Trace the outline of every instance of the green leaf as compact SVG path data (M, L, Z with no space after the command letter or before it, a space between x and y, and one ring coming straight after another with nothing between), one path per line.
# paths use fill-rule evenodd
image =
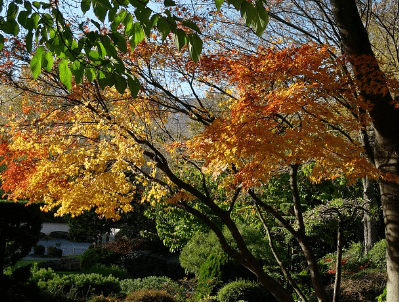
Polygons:
M33 13L31 17L31 19L33 22L33 28L36 29L37 29L39 21L39 14L35 13Z
M192 29L197 32L199 33L201 32L197 25L192 21L188 20L185 20L181 23L185 26Z
M256 18L255 8L254 7L250 2L244 1L242 4L240 9L242 18L244 19L244 21L249 28L250 26L255 18Z
M103 72L104 71L98 70L97 75L97 79L99 86L103 89L108 86L112 86L114 83L113 78Z
M75 82L78 84L80 84L82 82L84 74L84 65L79 62L81 61L77 60L75 61L74 61L71 67L72 67L72 72L75 78Z
M33 4L33 6L37 8L38 9L40 9L41 3L37 1L34 1Z
M118 58L118 55L115 46L112 44L111 43L110 39L106 36L101 36L100 39L107 52L108 55L111 56L116 59Z
M86 76L89 81L90 82L94 81L94 80L96 77L94 70L91 68L87 68L86 71Z
M46 26L48 29L48 27L52 27L54 23L53 17L49 14L44 14L41 19L40 22Z
M164 0L164 5L165 7L176 6L176 3L172 0Z
M97 2L96 2L94 3L93 4L93 10L96 17L102 22L104 22L106 14L107 14L107 10L101 3Z
M126 11L127 10L123 9L119 11L114 18L109 21L112 21L111 26L112 31L116 31L117 29L124 19L126 15Z
M200 37L196 34L190 34L188 35L187 36L187 41L189 53L194 62L197 62L199 59L202 49L202 41Z
M5 21L4 23L0 25L0 30L4 31L5 33L13 35L13 36L17 36L19 32L19 27L17 22L15 21L17 20L8 20L10 21Z
M268 14L266 10L263 5L263 3L261 0L256 2L256 16L254 24L254 28L257 35L260 36L262 35L268 23Z
M241 6L244 1L247 1L245 0L228 0L228 3L233 5L236 10L240 10Z
M140 22L135 22L133 26L133 36L131 40L130 39L131 48L134 49L137 45L139 43L144 39L144 32Z
M119 48L119 50L125 53L127 52L127 46L125 37L121 34L117 32L114 32L109 35L113 41L115 45Z
M87 57L92 61L98 61L100 57L99 53L98 52L94 50L90 50L87 54Z
M215 4L217 9L217 11L219 11L221 6L224 2L224 0L215 0Z
M32 44L33 34L30 30L26 36L25 40L26 46L27 51L30 52L32 51Z
M142 26L144 30L146 36L149 37L150 34L152 29L154 28L157 23L159 19L160 18L158 14L153 14L155 15L152 15L150 20L148 22L142 23Z
M133 21L133 16L131 14L127 14L124 20L123 19L123 23L125 26L124 33L128 38L130 37L132 33L130 32L132 31L134 22Z
M89 9L90 11L91 1L89 0L81 0L81 9L83 13L86 13Z
M23 27L29 29L33 29L31 28L27 28L27 23L29 22L27 22L29 14L27 11L21 11L18 16L18 20L19 24L23 26Z
M15 3L11 2L8 7L7 14L7 21L15 20L17 16L18 12L18 7Z
M4 44L4 36L0 34L0 52L3 48Z
M111 10L112 8L112 7L109 1L107 0L93 0L98 3L99 3L105 8L108 10Z
M127 87L126 79L123 76L119 75L113 75L113 76L115 87L120 94L123 94L125 91Z
M46 71L51 72L54 60L51 52L46 52L44 57L45 61L43 65L43 67Z
M186 33L182 30L180 29L176 29L174 33L174 43L179 51L181 50L183 46L187 43Z
M135 11L135 15L138 20L139 21L143 24L148 22L150 16L152 11L148 8L143 5L140 5Z
M140 83L136 77L129 75L127 75L128 85L130 92L130 93L132 97L137 97L139 91L141 86Z
M32 9L32 7L31 2L27 1L24 1L24 8L29 12L27 13L31 13ZM3 1L1 0L0 3L1 6L3 3Z
M101 25L96 21L92 19L89 21L93 22L91 23L94 24L99 31L101 29Z
M59 74L61 82L65 85L68 90L70 90L72 87L72 73L68 65L69 65L69 63L67 59L63 59L59 64Z
M31 60L30 65L31 71L34 79L37 79L41 72L41 68L42 58L44 51L45 51L43 46L41 46L36 49L36 53Z
M98 42L97 45L98 52L100 56L100 58L104 58L107 54L106 50L104 46L101 42Z
M157 24L157 28L160 33L163 40L168 36L170 32L170 28L169 24L165 18L161 17L158 20Z

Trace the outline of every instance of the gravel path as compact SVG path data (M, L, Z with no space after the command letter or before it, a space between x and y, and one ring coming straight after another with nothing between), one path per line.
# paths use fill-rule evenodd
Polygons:
M47 247L52 246L56 246L59 244L58 248L62 249L63 253L63 256L70 255L81 255L87 250L91 243L83 243L73 242L63 239L52 239L50 240L39 240L38 245L42 245L46 247L46 251L47 251ZM33 257L33 250L32 248L31 254L24 258L25 259L29 260L33 259L37 259L37 257ZM40 258L43 259L50 259L48 258Z

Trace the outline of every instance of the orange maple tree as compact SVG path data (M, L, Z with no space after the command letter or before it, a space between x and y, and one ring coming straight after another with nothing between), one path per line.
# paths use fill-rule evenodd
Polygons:
M43 73L36 82L26 76L22 82L6 75L3 79L26 93L22 96L22 112L12 112L4 129L0 153L7 168L2 175L2 188L8 192L9 198L45 202L45 211L55 207L60 215L67 213L77 215L94 207L97 213L107 218L119 218L120 213L131 210L130 202L140 186L146 188L142 199L154 202L163 201L176 204L204 221L217 234L224 250L259 277L260 283L282 301L292 301L291 295L279 283L269 276L248 249L231 216L231 211L240 196L250 196L250 203L258 206L266 213L270 214L297 239L305 254L317 296L322 300L324 295L317 265L306 237L298 198L295 178L299 165L312 165L312 180L330 179L343 175L349 180L365 176L397 181L393 175L380 173L367 159L365 151L357 138L359 131L371 123L365 112L370 105L354 93L352 79L342 71L342 61L331 60L332 48L310 44L278 50L274 48L260 48L252 55L235 52L215 54L203 57L196 65L183 53L176 53L169 45L168 40L160 44L154 40L140 43L133 52L124 58L124 64L142 80L142 89L135 99L127 92L121 96L114 88L101 89L97 82L86 81L67 92L51 72ZM293 183L293 201L298 227L285 220L280 212L262 200L257 193L270 178L286 171L291 171ZM207 84L211 96L216 86L223 96L217 99L191 98L183 97L162 81L163 71L180 72L180 80L190 82L194 73L198 82ZM195 203L205 204L230 230L237 245L236 249L229 244L221 231L211 219L195 207ZM182 119L182 127L198 126L194 132L181 133L172 128L171 120L177 116ZM186 178L188 168L195 168L201 174L201 182L196 182ZM215 198L221 187L226 193L222 203ZM214 110L215 105L222 109Z

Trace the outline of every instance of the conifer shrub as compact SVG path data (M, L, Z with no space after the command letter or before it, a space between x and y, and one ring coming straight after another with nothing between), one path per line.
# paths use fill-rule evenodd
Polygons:
M117 253L101 248L91 248L87 250L86 250L81 257L80 263L81 269L85 271L89 270L94 266L98 264L109 266L117 263L120 257Z
M47 249L47 255L50 256L60 258L62 257L63 253L62 249L60 249L54 246L49 246Z
M45 246L41 245L35 245L33 249L34 253L34 255L43 256L45 253Z
M129 279L121 280L120 284L121 286L121 292L127 294L131 292L137 291L141 289L151 289L164 290L171 294L175 296L180 294L180 288L178 283L169 278L165 276L148 276L150 277L143 278Z
M125 302L175 302L177 301L172 295L167 292L163 290L149 289L140 289L142 290L135 291L131 293L126 297Z
M219 290L217 294L217 298L219 302L237 302L241 300L248 302L277 302L273 295L262 287L257 284L253 281L242 280L238 280L229 283L224 286Z
M156 254L150 251L136 251L126 255L121 258L121 262L122 266L127 270L130 278L142 278L150 276L166 276L168 271L166 258L162 255Z

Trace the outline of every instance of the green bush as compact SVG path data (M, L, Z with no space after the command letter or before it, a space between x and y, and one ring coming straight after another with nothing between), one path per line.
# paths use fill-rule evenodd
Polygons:
M83 298L89 296L102 294L107 295L120 292L120 284L118 279L112 276L105 277L99 274L88 274L66 275L62 277L56 274L50 279L44 280L40 278L37 282L38 287L44 292L49 294L65 296L66 295L72 295L76 298ZM46 273L41 272L42 276ZM37 279L37 276L33 277ZM43 270L42 268L39 272Z
M199 277L201 267L211 254L216 254L224 251L223 250L216 235L212 232L206 233L197 232L189 241L187 245L182 250L180 257L180 263L186 272L194 273L197 278ZM243 225L239 225L240 232L246 242L248 247L255 257L262 260L266 266L273 264L274 265L273 259L269 246L265 243L263 230L261 231L251 226ZM223 232L229 242L234 246L234 242L230 233L225 228Z
M176 299L171 295L165 291L164 290L148 289L143 289L131 293L126 297L125 301L128 302L176 302Z
M101 248L93 248L86 250L83 254L80 259L80 263L81 269L85 271L90 269L97 264L102 264L108 266L113 265L111 264L116 264L119 258L118 254L108 250Z
M128 275L127 270L116 265L107 266L103 264L96 264L91 268L87 271L84 272L87 273L92 273L99 274L103 276L107 276L111 275L119 279L126 279Z
M130 278L143 278L149 276L166 276L168 271L166 259L163 255L155 254L150 251L136 251L121 257L121 263L123 267L127 270Z
M116 302L121 301L117 299L119 298L113 297L109 297L102 295L98 295L100 296L94 296L90 298L87 302Z
M376 297L376 301L379 302L386 302L387 294L387 287L385 287L383 293L380 295Z
M130 279L122 280L120 284L121 284L121 292L126 293L126 294L130 292L136 291L142 289L156 289L160 290L173 289L173 291L178 291L179 287L177 283L171 279L165 276L159 276L161 277L154 276L150 276L145 278Z
M13 266L18 261L29 254L31 250L37 243L40 237L40 232L42 225L42 216L39 204L32 204L27 207L26 202L17 202L0 200L0 230L1 234L0 239L0 246L4 248L0 256L0 262L1 270L8 266Z
M45 253L45 246L41 245L35 245L33 249L34 253L34 255L38 255L43 256Z
M227 284L221 288L217 294L217 298L219 302L237 302L241 300L248 302L272 302L276 301L272 294L252 281L241 280L237 280Z
M60 249L54 246L49 246L47 249L47 255L49 256L61 258L63 253L62 249Z
M386 269L386 240L384 239L375 244L372 249L368 252L367 256L370 261L370 266L374 268L380 269L385 271Z
M184 301L184 295L183 290L178 283L167 277L163 276L162 277L150 276L151 277L142 278L121 280L120 284L121 286L121 292L126 294L140 290L145 289L158 290L162 290L167 292L177 299L179 301Z

